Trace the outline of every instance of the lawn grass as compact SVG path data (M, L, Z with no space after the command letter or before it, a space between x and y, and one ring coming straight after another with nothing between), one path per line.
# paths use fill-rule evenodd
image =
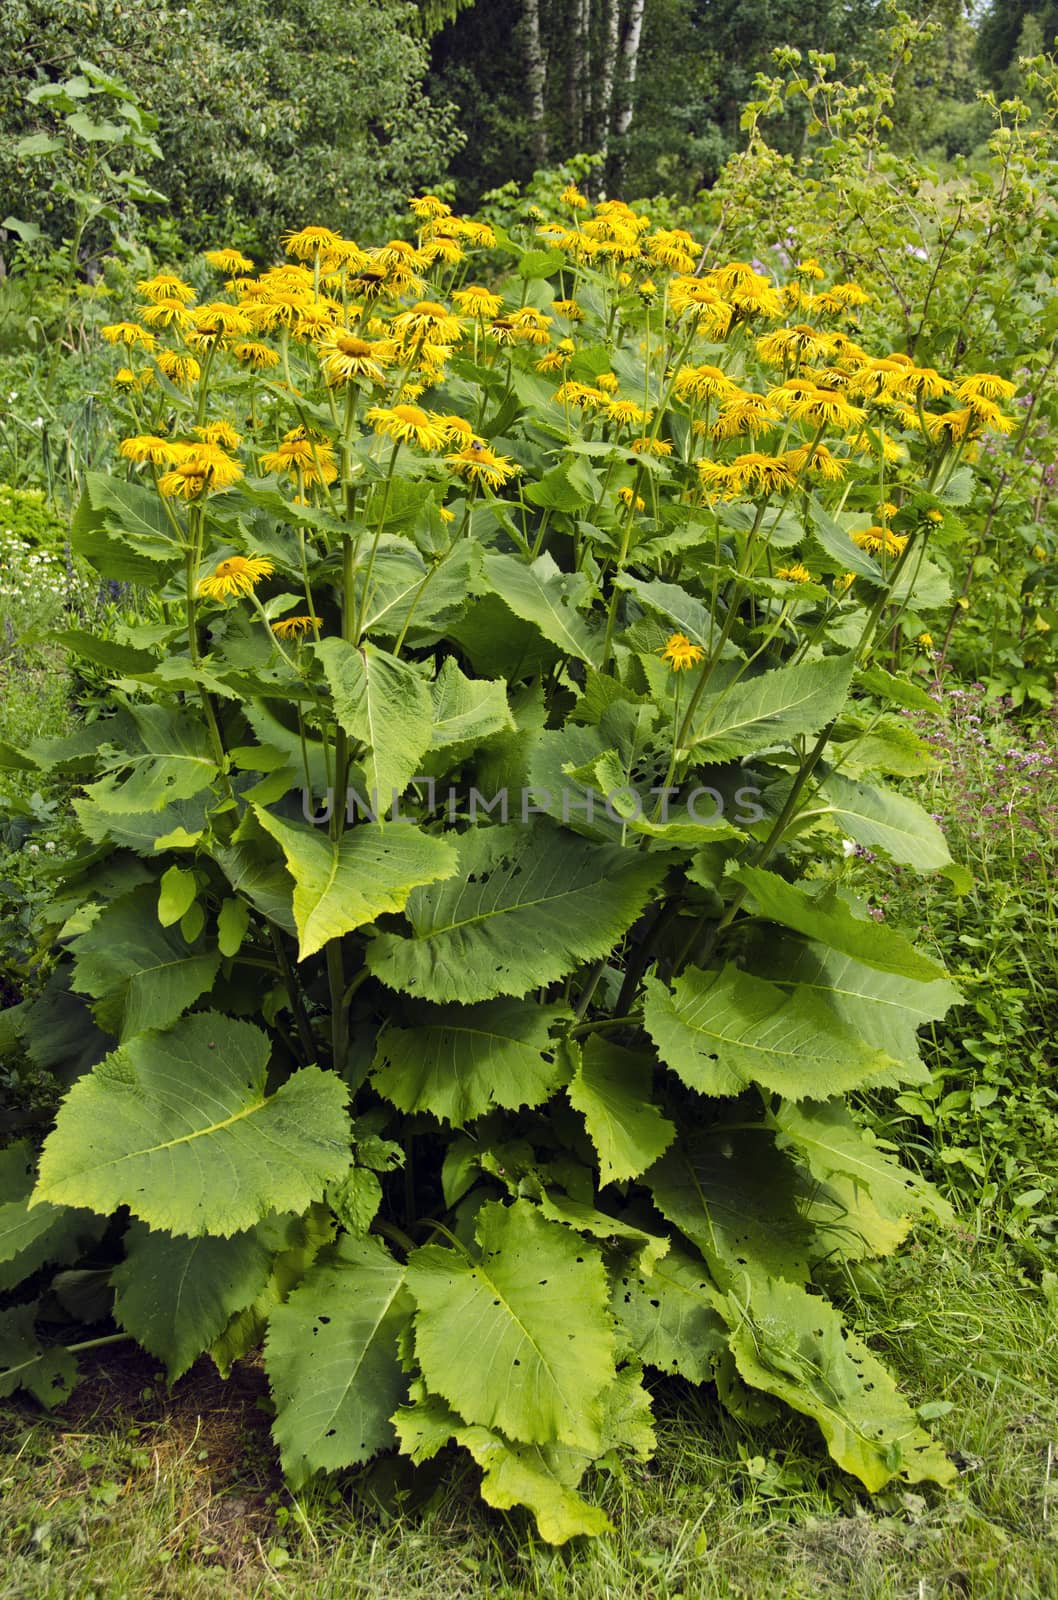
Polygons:
M873 1499L824 1465L814 1430L794 1417L750 1436L715 1410L708 1390L699 1397L665 1383L657 1392L659 1447L655 1461L594 1483L616 1526L614 1536L557 1550L541 1545L523 1519L492 1514L476 1500L476 1469L453 1455L418 1473L390 1459L295 1497L281 1485L269 1440L262 1371L250 1362L226 1386L203 1361L168 1394L158 1369L133 1348L108 1350L61 1414L44 1418L27 1403L9 1401L0 1419L0 1595L5 1600L39 1600L288 1596L301 1600L468 1600L472 1597L608 1600L630 1595L646 1600L937 1600L1056 1600L1058 1584L1058 1279L1020 1261L1011 1244L955 1231L927 1233L879 1270L862 1317L915 1402L952 1407L932 1424L961 1470L949 1491L893 1489Z

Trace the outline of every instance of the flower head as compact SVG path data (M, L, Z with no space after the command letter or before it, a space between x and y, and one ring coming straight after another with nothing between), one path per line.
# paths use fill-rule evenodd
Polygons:
M197 586L197 592L212 599L222 601L228 598L249 595L260 582L274 571L274 564L266 558L234 556L218 562L212 574L200 580Z
M366 420L374 424L376 432L389 437L396 442L414 443L426 451L439 451L446 442L446 431L430 418L425 411L413 405L399 404L390 408L375 406L366 411Z
M323 618L306 614L291 616L272 623L271 627L274 634L281 639L299 638L311 629L316 633L322 624Z
M217 270L232 275L253 272L254 262L233 247L204 251L204 258L208 264Z
M451 470L468 482L485 484L488 488L500 487L522 469L508 458L497 455L479 439L473 439L459 451L445 456L445 462Z
M385 381L384 369L393 360L393 344L389 341L368 341L343 329L334 329L327 333L317 346L317 352L326 381L333 386L355 379L381 384Z
M671 635L659 652L670 667L673 672L689 669L703 659L705 653L702 647L693 643L682 633L678 632Z

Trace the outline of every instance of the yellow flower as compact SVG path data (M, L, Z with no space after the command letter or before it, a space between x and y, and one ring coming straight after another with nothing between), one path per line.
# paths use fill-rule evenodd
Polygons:
M474 439L458 452L446 455L444 459L447 466L460 477L471 483L482 483L491 489L501 486L521 471L520 467L508 458L497 455L482 442Z
M162 272L149 279L141 280L137 283L137 289L144 297L154 303L169 300L174 300L183 305L192 304L197 297L194 288L184 282L175 274Z
M152 304L141 308L141 315L144 321L152 327L168 327L175 324L179 328L183 329L191 323L191 315L181 300L174 297L165 297L159 299Z
M617 491L618 497L626 507L640 513L645 510L645 503L642 497L634 493L632 487L622 487Z
M240 463L232 459L217 445L204 443L200 445L185 446L176 460L174 468L159 479L158 487L162 494L171 497L180 497L190 500L205 492L226 488L243 477L243 469Z
M847 572L835 578L833 584L833 590L836 595L842 595L848 592L851 588L855 580L855 573Z
M584 314L582 309L575 299L560 299L552 301L552 307L559 315L572 322L582 321Z
M917 644L925 650L932 650L934 645L934 641L932 636L929 632L924 632L917 637Z
M305 485L314 483L331 484L338 476L332 445L325 439L310 438L302 427L298 427L287 433L276 451L263 454L259 459L262 470L266 472L287 472L294 480L300 475Z
M197 307L185 336L186 341L191 348L200 350L212 348L220 339L234 335L247 334L250 330L250 321L245 311L238 307L222 302L213 302Z
M774 575L780 580L797 583L807 583L813 581L811 573L802 563L797 562L792 565L779 567Z
M137 323L124 321L113 324L104 325L100 330L102 337L110 344L122 343L130 348L138 346L149 352L154 350L157 342L154 335Z
M702 457L696 463L696 468L702 488L708 500L712 501L717 497L732 498L737 495L741 487L741 478L731 465L718 462Z
M785 452L784 456L795 475L800 476L806 472L826 482L837 482L844 478L846 469L845 464L824 445L820 443L810 449L808 445Z
M936 525L941 524L944 519L943 513L937 509L930 509L925 514L926 520Z
M1016 392L1017 386L1013 383L994 374L982 373L964 378L956 388L956 398L964 402L971 404L980 399L997 400L1006 400L1012 398Z
M563 350L560 346L547 352L538 360L534 364L536 370L545 375L561 372L569 361L571 352Z
M455 513L446 506L440 506L438 509L438 514L442 522L446 524L452 524L455 520Z
M232 353L238 361L254 369L260 370L277 366L280 360L279 353L263 343L248 340L237 343L232 348Z
M824 358L828 351L828 335L808 325L800 324L792 327L778 329L757 339L755 348L763 361L775 366L793 365L803 362L816 362Z
M434 194L428 193L421 196L410 197L409 202L410 208L415 215L422 219L432 221L451 215L451 207Z
M502 297L479 285L470 285L454 292L452 298L463 313L468 316L490 320L498 315L502 306Z
M733 306L712 287L696 277L678 277L671 281L669 292L669 303L675 315L679 316L688 309L692 310L698 320L699 331L703 331L721 339L729 332L733 318Z
M615 399L606 408L606 415L609 420L623 426L633 424L641 426L649 422L653 412L645 411L635 402L629 399Z
M448 234L436 233L433 237L425 241L420 248L419 254L423 265L431 265L439 260L449 265L454 265L466 259L465 254L454 237Z
M282 241L287 254L305 260L311 260L318 254L324 252L334 252L342 243L340 236L324 226L311 226L299 230L291 231L285 234Z
M233 248L204 251L204 258L208 264L217 270L231 275L252 272L254 267L254 261Z
M452 414L430 413L430 420L435 423L445 431L445 442L460 443L470 443L477 438L472 425L465 418Z
M573 380L567 380L556 389L555 399L561 404L583 407L603 405L607 403L607 396L600 390Z
M645 242L646 253L650 259L684 275L693 273L700 251L692 236L683 229L658 229Z
M178 461L187 450L189 446L155 435L138 435L123 440L119 447L119 452L124 458L137 463L149 463L153 465L169 465Z
M550 336L548 330L553 319L533 307L525 306L510 314L509 320L513 325L516 341L540 345L548 345Z
M374 424L376 432L399 442L414 443L426 451L439 451L446 442L445 430L436 423L431 421L426 412L413 405L397 405L391 408L371 407L366 411L366 420Z
M646 436L635 438L631 443L632 452L650 454L660 457L666 457L672 454L672 444L668 441Z
M612 395L616 393L619 387L619 380L613 372L606 372L599 375L596 379L596 387L608 395Z
M231 450L236 449L241 442L241 436L230 422L220 419L202 426L195 427L194 432L207 443L218 445Z
M434 342L455 343L460 339L463 325L459 317L453 315L440 303L428 301L420 301L393 319L393 328L406 343L428 337Z
M219 601L232 597L249 595L260 582L274 571L274 564L268 559L253 557L234 556L218 562L212 574L200 580L197 586L197 593Z
M764 495L795 487L796 479L788 460L781 456L772 456L755 451L737 456L731 464L731 470L739 488L747 488Z
M795 398L789 409L790 416L795 420L804 420L818 427L825 425L849 428L863 421L865 416L863 409L852 404L838 390L819 387L813 387L810 391Z
M272 623L271 628L274 634L281 639L297 638L310 630L317 631L322 625L323 621L321 617L306 614L288 617Z
M566 185L559 197L560 203L576 210L585 210L589 208L589 201L579 190L573 182Z
M113 376L111 380L115 387L122 390L131 390L140 388L142 380L129 367L120 367ZM149 378L151 372L147 369Z
M825 276L824 272L817 259L810 257L797 263L796 271L801 276L817 281L822 281Z
M713 435L720 440L747 433L753 436L770 430L778 422L782 420L782 413L771 397L757 394L736 391L735 397L725 402L713 428Z
M391 341L367 341L342 329L333 329L320 341L317 350L325 379L332 386L354 379L359 379L381 384L385 382L384 368L392 362L394 351Z
M903 553L908 541L906 536L895 534L890 528L875 525L861 531L851 534L851 540L858 547L872 554L884 553L888 557L895 557Z
M1035 559L1040 562L1046 562L1048 559L1048 553L1044 546L1037 543L1032 548L1032 554Z
M196 358L181 352L162 350L156 356L157 364L162 373L174 383L196 383L201 373L200 365Z
M682 400L700 400L725 399L737 393L737 386L720 368L706 364L696 366L685 365L679 369L674 380L674 393Z
M671 635L664 646L658 652L669 664L672 671L677 672L688 669L702 660L705 652L701 646L692 643L685 634L678 632Z

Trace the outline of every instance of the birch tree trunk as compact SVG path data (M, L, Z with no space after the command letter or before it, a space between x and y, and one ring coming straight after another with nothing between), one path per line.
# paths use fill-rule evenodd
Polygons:
M620 34L620 0L603 0L602 33L603 39L602 56L598 81L597 115L595 133L596 150L605 157L608 153L614 113L614 89Z
M619 76L615 92L614 132L619 145L611 158L610 189L615 192L621 188L626 154L623 144L632 122L634 111L634 93L646 0L631 0L631 6L621 44Z
M585 78L588 62L589 38L589 0L571 0L566 92L568 144L571 151L579 152L584 148L586 131L590 123L591 108Z
M539 0L523 0L523 23L525 43L526 78L529 97L533 156L538 165L546 164L548 151L547 130L545 118L547 68L541 38Z

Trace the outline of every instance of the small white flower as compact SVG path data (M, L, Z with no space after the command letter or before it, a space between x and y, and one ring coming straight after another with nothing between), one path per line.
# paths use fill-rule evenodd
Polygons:
M846 859L855 855L857 847L855 841L846 838L842 840L842 846L843 854Z
M39 854L39 847L36 843L32 843L27 846L29 854L35 857Z
M44 849L48 853L55 853L56 845L52 840L45 843Z

